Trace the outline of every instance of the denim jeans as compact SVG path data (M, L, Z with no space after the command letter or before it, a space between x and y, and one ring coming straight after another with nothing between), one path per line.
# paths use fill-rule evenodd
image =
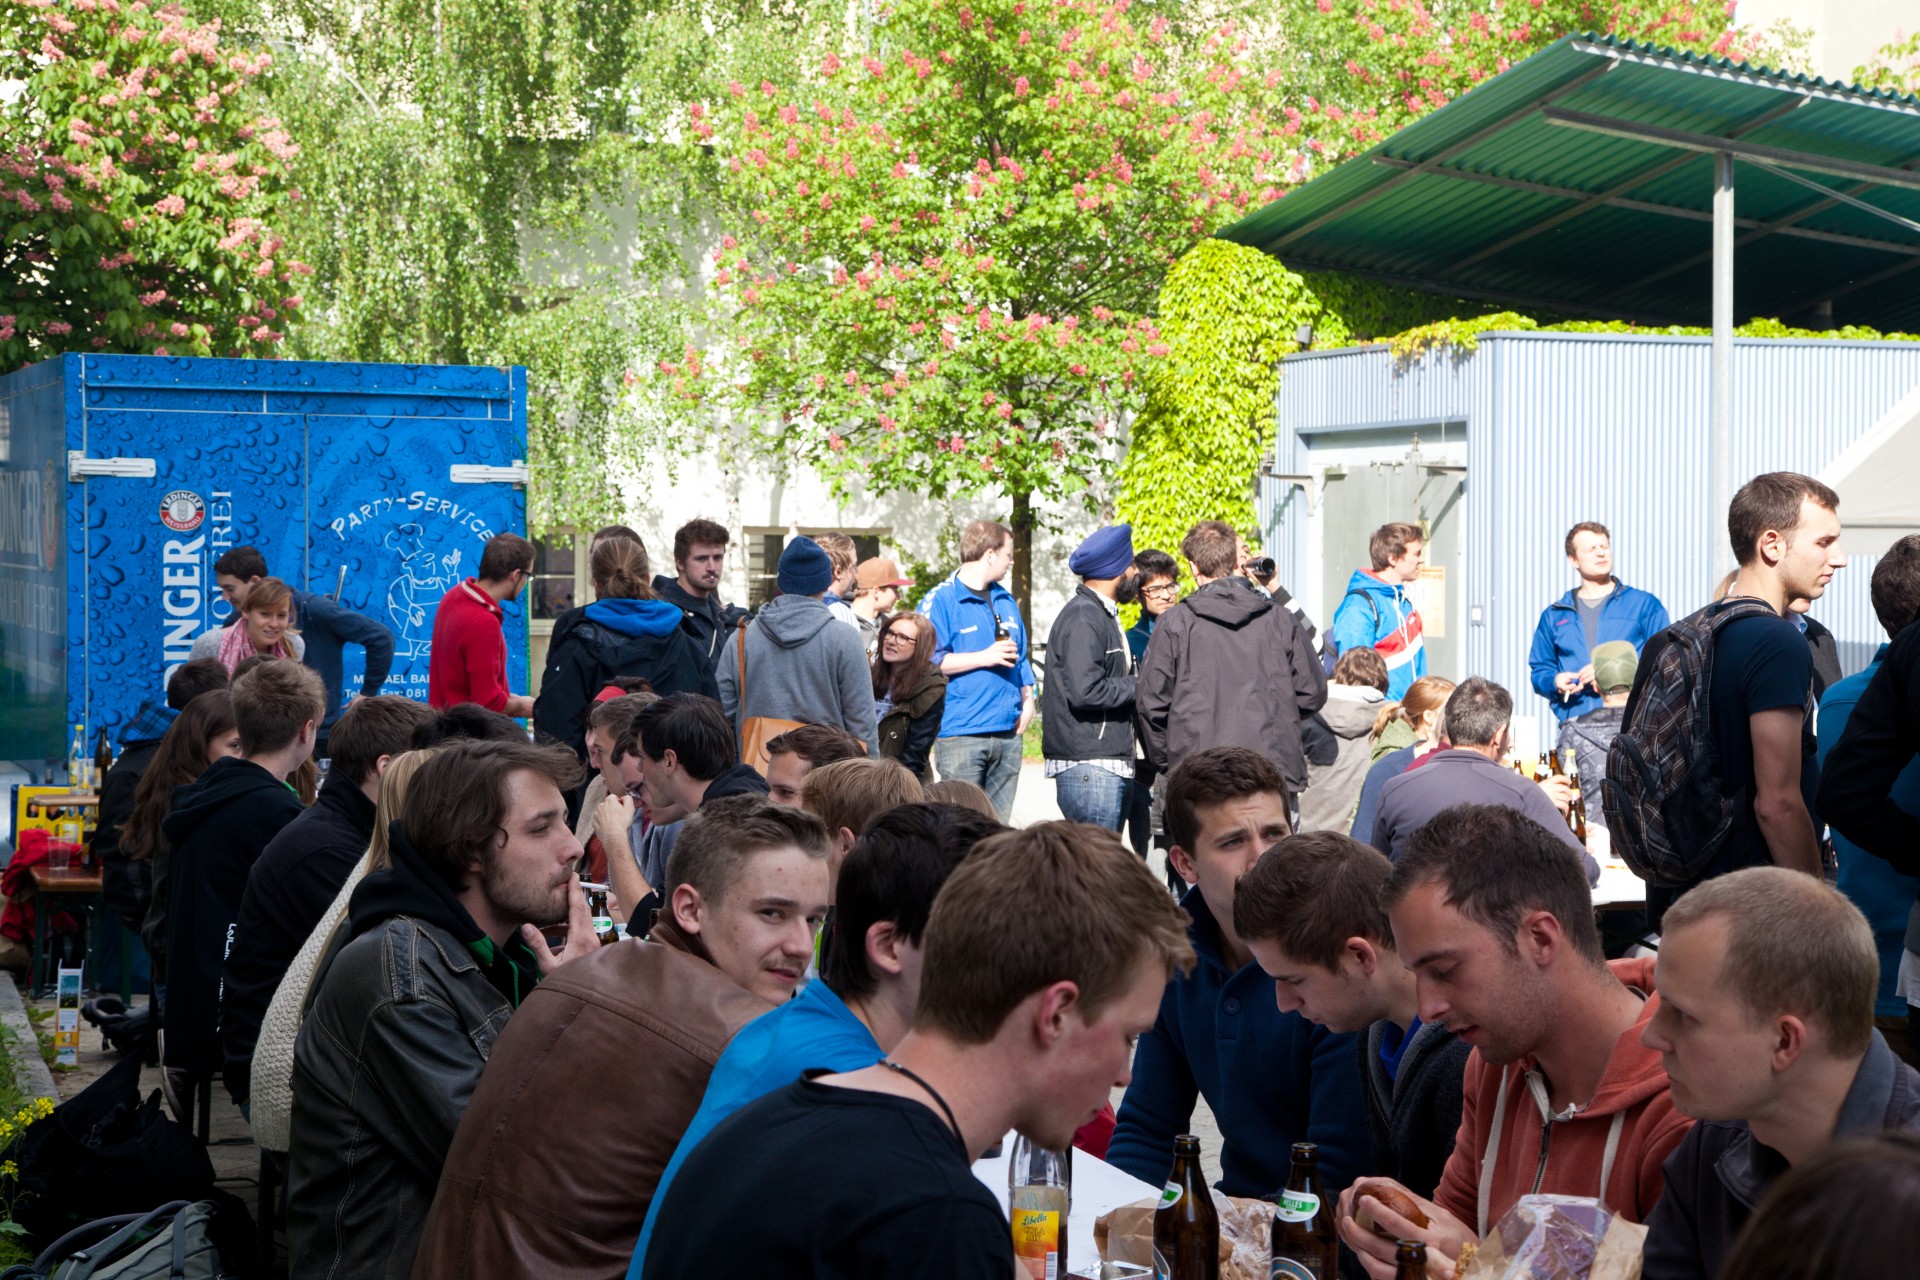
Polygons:
M1010 822L1012 805L1019 780L1022 755L1021 738L1010 730L999 734L942 737L935 741L933 758L940 780L970 781L984 790L1002 822Z
M1121 830L1131 804L1133 787L1132 780L1093 765L1083 763L1055 776L1058 807L1065 818L1071 821L1089 823L1117 832Z

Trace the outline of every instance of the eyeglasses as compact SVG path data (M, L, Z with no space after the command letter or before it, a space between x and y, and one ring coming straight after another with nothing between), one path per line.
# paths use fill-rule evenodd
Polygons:
M887 632L884 638L886 642L898 641L905 644L912 644L918 641L918 632L911 630L894 629Z
M1142 595L1157 597L1172 595L1178 592L1178 583L1170 582L1142 588Z

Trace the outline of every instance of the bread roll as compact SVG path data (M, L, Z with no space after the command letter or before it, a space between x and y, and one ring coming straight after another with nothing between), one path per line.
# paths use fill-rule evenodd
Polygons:
M1385 1228L1374 1221L1370 1206L1365 1203L1365 1198L1369 1197L1404 1217L1416 1227L1424 1228L1430 1225L1430 1221L1413 1198L1393 1183L1384 1180L1364 1179L1356 1186L1355 1212L1354 1216L1357 1224L1383 1238L1391 1240L1397 1239L1396 1233Z

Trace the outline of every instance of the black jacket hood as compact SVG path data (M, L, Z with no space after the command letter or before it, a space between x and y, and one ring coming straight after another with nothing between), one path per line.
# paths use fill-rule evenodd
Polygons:
M764 798L769 794L769 787L764 777L749 765L736 764L713 779L704 795L702 803L721 798L739 795L752 795Z
M1273 600L1252 589L1243 579L1231 577L1206 584L1187 597L1184 603L1199 617L1216 624L1234 628L1244 627L1275 607Z
M390 824L388 848L393 862L389 868L366 875L356 887L349 902L350 936L357 937L396 916L408 916L443 929L468 947L486 937L452 890L412 847L401 821Z
M171 847L178 847L204 823L243 798L257 793L288 789L284 782L275 778L264 767L238 757L227 757L215 762L194 781L175 789L170 810L161 827Z

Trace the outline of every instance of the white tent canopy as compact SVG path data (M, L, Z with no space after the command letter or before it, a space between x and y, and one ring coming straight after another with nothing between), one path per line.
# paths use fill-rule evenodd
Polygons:
M1820 477L1839 494L1844 532L1842 544L1848 555L1883 555L1894 542L1909 534L1920 533L1920 387L1916 387L1885 413L1875 425L1837 457Z

